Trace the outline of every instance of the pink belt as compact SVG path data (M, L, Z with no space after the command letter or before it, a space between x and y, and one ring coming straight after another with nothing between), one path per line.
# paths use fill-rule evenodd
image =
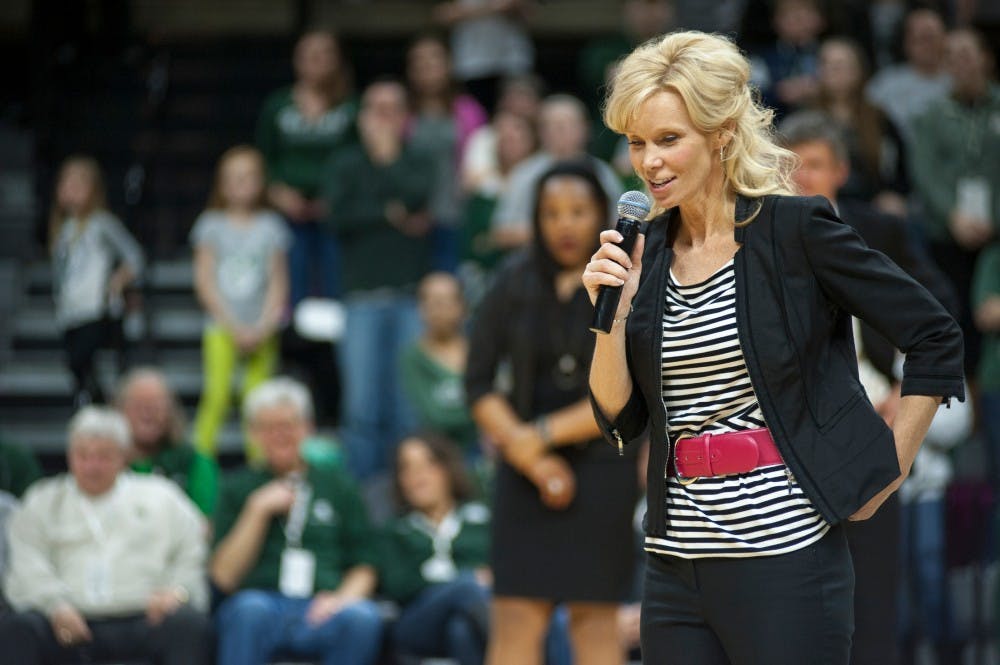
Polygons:
M743 473L765 466L784 464L783 460L767 428L714 434L707 433L697 437L681 438L675 442L674 463L675 472L678 480L684 484L689 484L701 477L709 477Z

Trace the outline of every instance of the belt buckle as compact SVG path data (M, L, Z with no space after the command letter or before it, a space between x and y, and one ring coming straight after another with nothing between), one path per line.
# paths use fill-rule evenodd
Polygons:
M674 441L675 460L674 458L675 466L675 472L678 482L684 487L691 485L699 480L701 476L686 477L682 477L677 467L677 454L676 456L677 445L682 441L693 437L680 437Z

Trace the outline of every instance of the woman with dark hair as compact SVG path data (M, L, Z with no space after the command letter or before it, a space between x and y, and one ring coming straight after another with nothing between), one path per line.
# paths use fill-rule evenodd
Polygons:
M411 99L412 116L409 128L410 138L414 143L422 146L433 156L436 166L435 181L430 210L435 227L435 268L453 271L457 265L457 229L461 215L461 194L459 184L460 160L469 138L474 131L488 122L487 113L474 98L460 92L452 74L450 55L446 42L438 36L429 34L420 36L412 42L407 53L407 82Z
M844 198L852 198L870 201L884 212L906 216L906 197L909 187L903 141L893 122L866 99L864 92L870 74L865 54L858 43L846 37L835 37L825 40L819 50L818 78L819 88L816 106L831 116L841 127L848 145L851 167L850 176L839 194Z
M404 514L389 524L384 533L379 577L383 593L401 604L402 611L392 630L394 648L403 655L453 658L461 665L481 665L487 644L490 576L488 562L490 510L482 504L473 501L473 486L463 466L462 456L454 444L439 434L426 432L404 439L397 448L394 481L396 499Z
M356 140L355 122L358 106L353 89L353 77L337 36L329 30L316 28L307 31L296 42L293 57L295 80L292 85L275 90L265 101L257 123L256 144L265 158L268 179L267 198L269 203L283 215L290 225L294 238L289 257L290 275L290 301L293 306L309 295L332 297L339 291L336 248L332 236L321 231L318 222L324 215L324 208L319 197L320 179L324 166L337 149Z
M579 281L590 254L596 247L596 233L608 227L607 197L592 169L584 163L557 163L539 181L534 212L534 244L509 260L480 305L472 330L466 381L468 401L481 431L497 446L501 455L495 482L492 561L495 580L489 664L539 664L543 634L555 603L566 603L570 616L570 633L577 665L620 663L623 657L615 631L616 606L628 593L634 558L631 547L606 547L606 543L628 543L637 485L634 455L622 456L599 441L599 431L586 399L588 366L594 343L588 328L593 309ZM507 388L496 388L498 375L506 379ZM501 365L509 365L510 373L500 371Z

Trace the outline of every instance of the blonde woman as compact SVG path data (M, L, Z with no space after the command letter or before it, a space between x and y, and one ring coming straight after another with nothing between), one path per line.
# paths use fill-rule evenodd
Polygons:
M74 402L77 406L104 402L105 396L97 376L95 361L97 351L120 335L120 319L125 289L140 276L144 266L144 256L141 248L119 219L107 209L103 176L97 160L85 155L76 155L67 158L61 165L55 188L49 222L49 236L53 273L56 322L63 334L67 363L74 379ZM119 349L119 372L123 365L123 349Z
M684 31L645 43L624 59L610 89L605 112L605 123L628 138L632 166L648 187L658 212L630 257L616 245L621 236L606 230L582 278L593 300L601 286L624 286L612 333L598 336L589 378L595 414L606 437L620 447L649 431L651 438L645 547L648 552L641 633L644 662L654 664L815 665L848 663L851 643L853 572L841 521L869 518L905 478L939 403L953 397L963 399L961 334L954 321L929 293L840 222L826 199L794 197L788 176L795 159L771 140L771 112L760 107L748 85L749 63L725 37ZM899 412L891 430L863 395L852 345L851 314L869 323L907 353Z

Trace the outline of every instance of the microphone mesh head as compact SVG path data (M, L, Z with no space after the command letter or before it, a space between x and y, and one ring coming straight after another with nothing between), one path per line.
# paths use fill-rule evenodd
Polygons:
M642 221L647 217L651 209L651 204L649 199L644 193L633 190L624 193L620 198L617 206L617 210L619 218L627 218Z

